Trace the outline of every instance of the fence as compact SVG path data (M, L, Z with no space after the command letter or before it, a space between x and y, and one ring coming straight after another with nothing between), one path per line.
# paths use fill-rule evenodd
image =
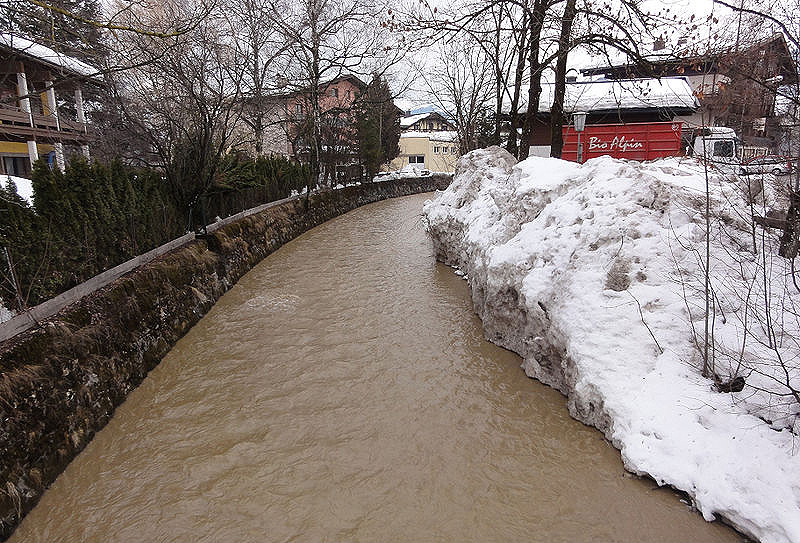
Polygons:
M7 340L39 324L39 322L55 315L58 311L105 286L122 276L166 253L182 246L194 240L196 236L193 232L184 235L101 273L78 285L38 305L23 312L0 324L0 342ZM229 216L225 219L214 222L206 227L206 232L212 232L225 225L300 197L295 196L260 205Z

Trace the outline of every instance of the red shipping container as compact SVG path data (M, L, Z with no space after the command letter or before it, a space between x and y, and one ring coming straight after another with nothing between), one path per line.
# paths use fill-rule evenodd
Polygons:
M682 122L654 122L652 123L606 124L585 125L585 129L580 135L583 148L583 161L604 155L640 161L649 160L681 154L681 136ZM578 135L571 124L563 128L564 143L562 151L562 159L577 162Z

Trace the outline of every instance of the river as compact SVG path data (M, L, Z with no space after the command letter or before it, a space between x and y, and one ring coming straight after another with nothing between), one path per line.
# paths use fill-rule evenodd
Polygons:
M728 542L742 540L724 524L706 522L671 491L625 473L618 453L597 431L570 419L561 394L523 375L519 357L485 341L464 280L434 260L431 244L424 232L420 211L427 194L370 204L320 226L281 248L243 277L175 347L117 411L114 417L50 488L9 541L18 542L469 542Z

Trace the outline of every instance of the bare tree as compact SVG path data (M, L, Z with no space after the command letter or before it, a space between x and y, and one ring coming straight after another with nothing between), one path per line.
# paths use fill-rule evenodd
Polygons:
M269 0L232 0L226 7L225 15L235 36L230 45L236 49L238 59L245 65L239 85L244 106L241 119L248 126L252 133L252 146L257 157L263 155L266 135L281 131L285 109L281 107L274 96L282 90L282 80L276 75L281 68L280 58L291 45L277 27L272 12L276 4ZM275 147L275 142L269 141L270 147Z
M302 0L280 7L274 0L271 4L275 24L288 44L285 68L288 84L287 89L298 98L304 114L312 182L319 183L323 153L323 115L326 111L320 94L323 84L343 75L355 75L367 79L374 73L382 74L404 55L402 40L388 35L388 29L376 23L389 12L385 5L374 0Z
M432 101L454 121L458 135L460 155L478 148L479 133L482 123L492 112L491 106L494 89L494 73L492 59L488 57L483 48L469 35L456 36L449 44L438 46L438 54L435 58L435 64L418 66L417 70L427 87L428 94Z
M746 62L729 62L728 66L734 80L744 81L744 88L754 89L760 99L773 100L781 108L786 141L785 151L789 153L795 165L800 164L800 148L797 143L800 123L800 77L797 73L797 67L800 62L800 30L797 23L800 2L792 0L767 7L758 2L744 1L737 4L726 0L714 0L715 4L731 12L738 21L747 20L746 25L736 24L737 29L734 52L748 47L754 50L753 67ZM800 168L795 168L793 183L788 188L788 207L779 252L781 256L791 260L794 277L794 262L800 249ZM766 37L777 32L781 34L786 41L792 60L793 78L788 81L763 69L774 70L775 59L760 57L757 46ZM741 26L751 31L742 35ZM726 47L730 53L731 46L729 39ZM742 111L743 119L746 112Z
M190 31L170 39L157 38L145 35L126 36L114 44L134 63L114 79L117 104L128 126L149 148L149 155L127 158L163 168L180 206L192 215L191 222L199 222L200 197L212 184L221 158L231 143L241 108L240 85L247 67L236 48L228 40L231 30L226 19L212 14ZM155 27L163 20L173 20L179 13L192 13L192 3L175 1L162 4L158 12L149 12Z
M431 40L452 40L453 36L468 35L480 46L489 62L484 69L494 77L486 82L494 88L495 116L495 141L499 130L498 119L507 113L509 120L507 148L521 159L528 158L529 147L525 144L519 145L517 130L522 127L521 142L528 143L536 124L542 122L537 119L542 91L542 78L549 69L555 73L556 90L552 116L553 152L560 156L564 89L568 54L578 47L589 47L607 54L609 49L618 50L638 62L644 58L640 45L649 42L650 26L657 18L643 12L636 0L625 0L616 7L591 0L580 2L569 0L514 0L507 2L468 3L442 11L423 0L419 7L407 9L407 19L411 22L404 28L416 31L429 31ZM524 115L519 113L525 103Z

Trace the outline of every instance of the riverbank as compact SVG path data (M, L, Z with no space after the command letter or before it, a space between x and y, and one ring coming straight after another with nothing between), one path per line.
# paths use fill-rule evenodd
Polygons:
M0 540L5 540L57 476L111 418L115 409L172 347L206 313L221 296L258 262L293 238L326 221L362 205L389 198L442 189L451 181L442 175L369 184L312 194L306 210L305 198L299 198L219 228L206 237L160 257L63 310L37 327L0 345L0 473Z
M741 213L741 187L724 177L712 176L710 197L715 216L712 228L713 342L710 378L702 378L699 342L703 328L702 253L705 237L704 223L705 181L695 164L672 159L644 164L601 158L579 165L553 159L532 158L518 165L508 153L496 148L471 153L460 159L452 185L424 209L439 259L459 269L467 278L488 339L523 356L525 373L565 393L571 416L601 430L621 453L626 469L686 492L707 521L719 516L742 532L763 542L786 543L800 540L800 460L795 442L798 406L791 401L769 401L786 392L776 380L780 355L796 360L795 331L788 317L782 320L782 349L770 348L757 327L758 278L770 276L770 296L793 303L795 293L777 287L789 262L774 259L766 270L757 266L775 252L774 235L765 233L755 259L748 250L751 232ZM772 196L766 191L754 204L766 209ZM777 302L763 311L771 317L782 314ZM788 367L789 389L796 384L797 369ZM732 385L734 376L745 378L744 389ZM756 285L739 298L741 283Z

